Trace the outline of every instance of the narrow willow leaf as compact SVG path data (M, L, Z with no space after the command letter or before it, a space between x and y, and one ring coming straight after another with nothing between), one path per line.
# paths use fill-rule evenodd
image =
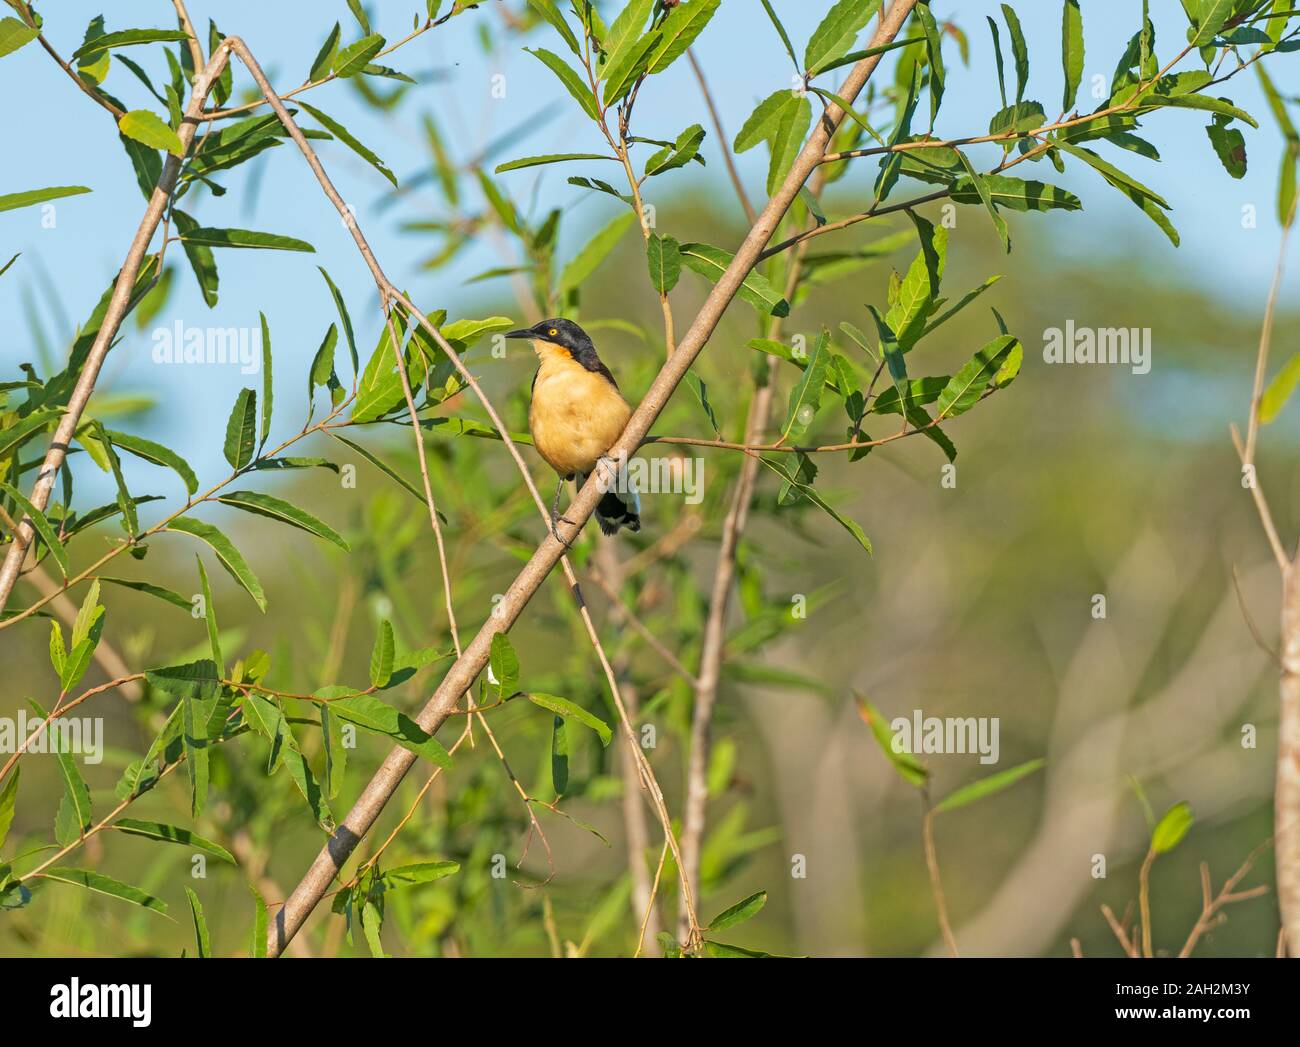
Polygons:
M1194 821L1190 805L1186 802L1181 802L1170 807L1160 819L1152 830L1150 848L1156 854L1168 853L1180 843L1190 829Z
M1017 78L1016 102L1023 98L1029 75L1029 61L1027 45L1019 19L1011 5L1003 3L1001 7L1011 37L1013 56Z
M78 60L109 49L158 42L183 42L189 39L188 33L179 30L133 29L104 34L89 40L72 53L71 59Z
M387 619L381 619L379 627L379 631L372 650L370 665L370 679L373 686L382 688L387 685L392 675L395 649L392 625Z
M178 157L184 156L185 148L176 132L161 118L150 110L134 110L124 114L118 121L118 128L122 134L152 148L165 150Z
M636 214L626 213L620 215L595 234L592 238L561 272L557 285L557 294L562 297L581 286L595 271L611 252L618 242L636 220Z
M339 50L332 61L332 68L335 75L341 78L351 77L362 71L365 66L384 48L385 38L378 34L370 34L355 42Z
M214 526L192 518L181 517L168 523L165 530L188 534L208 544L216 554L223 567L250 596L264 613L267 608L266 596L260 582L251 570L241 554L226 535Z
M708 396L707 385L692 371L688 371L685 377L686 384L690 387L705 413L716 436L721 437L720 427L715 413Z
M872 553L871 542L863 530L856 522L840 513L826 502L812 486L802 482L795 473L773 458L760 456L759 461L779 476L795 491L821 509L854 537L857 542L868 554Z
M556 6L554 0L528 0L528 5L542 18L556 30L575 56L581 57L581 47L578 39L565 20L563 15Z
M55 752L64 783L64 798L75 819L75 824L79 834L83 833L90 827L92 815L91 799L88 788L76 766L74 754L63 747L62 742L64 736L57 731L55 726L52 722L46 729L51 735L50 740Z
M261 420L259 448L265 446L269 436L273 410L273 386L271 338L268 324L264 313L259 312L261 330L262 368L263 379L262 388Z
M647 242L647 260L652 285L657 293L663 296L671 292L676 285L680 276L681 266L680 244L674 238L653 234Z
M14 816L18 786L21 769L16 764L11 774L0 786L0 848L2 848L7 838Z
M18 508L27 518L36 532L47 547L58 566L63 577L68 578L69 563L66 551L57 531L43 512L37 509L17 488L5 483L0 483L0 490L13 499Z
M914 756L896 746L895 737L891 731L888 723L876 707L862 695L854 694L860 716L871 730L874 738L884 754L904 781L918 788L924 787L929 779L929 770Z
M235 857L223 847L186 829L164 823L127 818L120 818L108 826L124 833L157 841L176 844L188 849L202 852L233 865L237 864Z
M41 874L43 878L83 887L93 892L110 896L165 915L167 911L166 903L142 890L126 884L100 873L72 868L54 867L44 870Z
M0 212L2 212L43 202L88 193L93 190L83 186L56 186L10 194L0 195Z
M350 697L336 699L329 702L331 713L366 730L386 736L400 746L440 767L450 767L451 757L440 743L420 727L416 722L372 695L357 694Z
M620 101L647 68L652 54L662 41L662 30L650 32L639 38L625 49L613 54L602 70L602 77L605 81L602 97L605 107ZM631 0L632 3L639 3L643 0Z
M324 539L346 551L350 551L350 546L340 534L310 513L281 499L261 492L247 491L232 491L217 497L224 504L286 523Z
M1040 769L1045 763L1044 759L1038 758L986 777L956 789L933 808L936 813L956 809L1003 790Z
M390 466L361 445L346 438L331 430L329 434L335 439L349 447L387 475L412 495L422 505L426 504L423 492L410 481L403 477Z
M1176 247L1180 240L1178 232L1164 213L1169 205L1155 193L1091 151L1064 141L1057 141L1057 147L1080 159L1095 169L1109 183L1126 196L1158 225Z
M220 646L216 612L208 577L201 558L196 553L196 558L201 586L200 590L203 600L204 619L209 641L210 652L218 675L224 679L226 675L225 663Z
M250 883L249 887L254 899L255 907L255 913L251 935L250 954L251 958L266 958L268 945L269 914L266 902L254 886Z
M569 748L566 719L556 714L553 718L551 746L551 773L553 790L557 797L562 795L567 791L569 778Z
M296 103L309 113L323 126L388 180L397 189L398 183L396 177L388 167L376 154L354 137L346 127L319 109L298 98Z
M790 39L786 30L773 9L770 0L760 0L770 20L777 32L787 53L788 53L797 72L802 72L803 68L800 64Z
M175 208L172 213L175 226L181 237L181 245L201 290L206 304L211 308L218 304L219 276L213 252L209 246L185 239L186 235L200 229L196 220L181 210Z
M1062 40L1062 60L1064 75L1064 89L1062 111L1068 113L1075 107L1078 91L1082 78L1085 54L1081 11L1078 0L1064 0L1063 7Z
M104 433L113 445L151 463L171 469L181 478L188 493L192 495L198 491L198 480L192 469L182 457L168 447L134 435L105 429Z
M805 50L803 67L808 74L815 75L825 66L848 52L859 33L877 12L881 5L880 0L837 0L812 33Z
M314 59L308 75L308 82L317 82L325 78L328 74L336 54L340 37L341 27L337 21Z
M594 731L600 738L602 745L608 746L612 740L613 734L612 730L606 722L570 700L546 693L530 692L527 696L533 703L552 712L558 716L573 719Z
M700 34L716 12L722 0L691 0L687 3L680 3L670 12L662 27L660 42L651 55L646 71L650 74L660 73L685 52Z
M752 269L745 277L737 294L761 314L782 317L789 315L789 304L760 272ZM715 283L732 263L733 257L729 252L711 245L702 243L682 243L680 247L682 262L689 268Z
M587 160L604 160L617 162L616 158L602 154L586 153L567 153L563 154L549 154L524 157L511 161L503 163L494 168L494 173L499 174L514 170L565 162Z
M98 580L117 585L156 597L187 611L192 610L192 605L189 599L174 591L148 582L104 576L100 576Z
M544 63L560 80L566 89L592 120L599 120L601 111L589 85L585 84L576 71L557 55L543 48L523 49Z
M383 873L382 880L386 890L398 889L413 885L428 883L453 875L460 870L460 863L453 861L414 863L387 870Z
M968 158L959 151L959 155L971 182L990 216L1005 251L1009 253L1011 249L1009 231L1005 220L999 213L994 205L989 189L982 175L975 171Z
M1269 384L1260 397L1258 408L1259 421L1264 424L1271 423L1285 406L1300 382L1300 352L1291 357Z
M323 267L317 267L325 280L336 305L346 342L348 346L354 374L359 373L359 359L352 322L341 293L328 273Z
M228 420L223 448L225 458L234 470L242 470L252 461L257 441L257 423L256 392L249 388L243 388L237 396Z
M945 69L942 56L942 37L936 21L928 3L920 4L914 9L915 15L921 23L926 43L926 51L930 66L930 96L931 100L930 127L932 131L941 104L945 86Z
M722 930L748 920L759 912L765 905L768 897L766 891L759 891L723 911L710 922L707 929L711 932Z
M791 391L786 419L781 429L783 440L795 445L806 435L815 419L827 377L829 362L828 344L830 334L823 328L801 379Z
M1237 0L1202 0L1198 14L1199 16L1196 32L1189 37L1192 47L1207 44L1216 36L1233 15L1234 9L1240 5Z
M209 932L201 903L196 893L186 885L185 889L190 908L194 926L196 939L196 954L198 958L211 958L211 944Z
M311 244L291 237L255 231L236 229L222 229L199 227L182 233L182 241L213 247L253 249L270 249L314 253L315 249Z

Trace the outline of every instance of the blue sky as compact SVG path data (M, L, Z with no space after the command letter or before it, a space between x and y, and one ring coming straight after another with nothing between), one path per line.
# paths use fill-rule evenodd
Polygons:
M56 349L88 312L120 264L144 206L109 116L81 94L35 43L0 61L10 154L0 171L0 193L61 184L88 184L94 194L57 202L55 229L42 228L40 207L0 214L0 263L18 250L24 255L0 281L0 373L11 377L18 362L36 357L25 316L24 296L35 303ZM1162 151L1163 163L1113 151L1112 158L1166 197L1184 241L1176 252L1153 225L1089 171L1035 172L1080 194L1091 216L1056 215L1043 222L1071 258L1131 259L1190 275L1207 293L1261 304L1278 243L1274 201L1281 142L1252 71L1224 89L1262 124L1258 133L1246 128L1250 170L1242 181L1231 180L1208 147L1204 113L1164 113L1148 119L1145 134ZM253 214L239 200L247 175L226 178L229 196L203 199L197 211L204 224L260 229L309 240L317 255L221 251L221 300L215 311L205 308L187 271L158 325L252 327L265 310L273 333L282 428L300 417L304 371L334 313L315 265L328 267L349 300L363 354L373 345L378 326L373 285L343 225L290 145L271 152ZM548 27L486 55L477 41L481 22L502 39L499 5L488 2L392 55L390 63L417 76L437 69L437 79L416 89L387 123L370 114L346 84L329 84L308 96L378 152L401 179L425 163L418 114L430 108L463 157L557 101L561 114L496 158L544 152L597 151L600 143L549 72L521 50L523 43L564 50ZM480 245L450 268L428 275L417 265L431 250L426 238L398 232L400 221L429 216L437 201L421 192L402 208L376 209L387 183L343 147L327 142L321 154L391 277L428 307L446 306L453 317L478 315L493 291L464 278L501 261L489 244ZM128 323L103 375L113 389L148 389L162 400L147 433L172 445L209 477L222 470L220 439L233 397L250 380L233 368L159 368L151 362L149 334ZM756 0L727 0L697 46L731 136L758 100L789 81L790 63ZM190 12L201 27L216 12L223 31L242 35L278 87L298 86L332 21L342 21L346 42L357 32L344 0L307 3L193 0ZM971 39L971 69L949 52L949 90L937 129L943 135L979 134L998 105L985 15L997 11L997 3L935 0L936 14L955 19ZM1095 106L1088 95L1092 75L1111 76L1120 50L1139 20L1139 0L1082 0L1087 50L1080 108ZM1031 49L1030 96L1056 115L1061 93L1060 2L1023 0L1017 5ZM619 205L603 199L581 200L558 168L503 176L516 201L577 205L561 240L565 258ZM50 39L65 57L78 47L87 21L106 8L108 29L171 25L168 3L105 4L68 0L45 5ZM697 108L698 90L683 60L643 91L637 106L639 134L673 138ZM773 0L799 51L829 3ZM1153 0L1160 56L1182 45L1185 22L1178 0ZM375 30L394 40L405 33L422 2L370 3ZM723 173L710 128L708 170L658 180L660 192L722 186ZM105 85L134 108L150 102L140 85L119 65ZM759 196L767 159L756 149L739 160L754 197ZM1283 92L1295 92L1294 56L1281 56L1270 65ZM132 53L162 83L164 67L157 46ZM1242 229L1241 208L1258 207L1258 229ZM504 74L505 98L492 97L492 77ZM58 309L41 282L57 288ZM874 167L857 178L865 189Z

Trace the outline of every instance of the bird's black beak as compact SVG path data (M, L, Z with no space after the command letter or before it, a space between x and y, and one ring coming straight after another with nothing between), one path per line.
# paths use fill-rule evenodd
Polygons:
M519 329L506 333L504 337L510 339L530 338L534 337L534 333L532 329Z

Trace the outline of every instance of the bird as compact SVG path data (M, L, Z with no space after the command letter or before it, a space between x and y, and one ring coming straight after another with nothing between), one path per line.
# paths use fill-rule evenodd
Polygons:
M557 520L573 523L556 515L564 483L575 478L581 487L598 465L621 434L632 413L609 369L600 359L592 340L576 322L559 317L544 320L531 327L512 331L504 337L530 340L540 362L532 383L529 425L536 450L559 477L551 510L552 531L558 541ZM610 537L623 528L636 533L640 528L640 503L636 492L611 489L603 495L594 512L602 533Z

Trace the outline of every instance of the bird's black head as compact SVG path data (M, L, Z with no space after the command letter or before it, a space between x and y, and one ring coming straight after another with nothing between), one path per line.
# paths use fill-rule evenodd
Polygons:
M529 328L512 331L506 334L506 338L524 338L556 345L566 350L575 357L594 351L594 346L590 338L579 325L570 320L562 318L551 318L542 321Z

